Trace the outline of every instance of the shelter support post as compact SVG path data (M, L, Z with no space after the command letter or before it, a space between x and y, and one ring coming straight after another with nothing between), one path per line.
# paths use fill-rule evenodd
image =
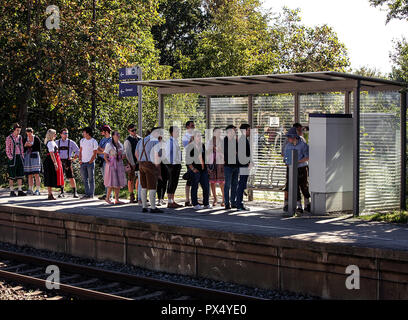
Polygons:
M138 88L138 131L140 136L142 137L143 135L143 131L142 126L143 128L142 113L142 100L143 102L142 95L142 89L143 87L139 85ZM138 78L141 82L142 80L142 68L138 68L139 76L138 74Z
M360 95L361 87L360 80L357 80L357 84L353 91L353 100L354 104L353 113L353 166L353 212L354 216L358 216L360 212L359 204L360 192Z
M206 116L206 129L210 129L211 127L211 96L207 95L205 98L205 102Z
M159 93L158 96L158 122L160 127L164 127L164 95Z
M345 91L345 114L349 114L351 113L350 102L350 94L351 92L349 91Z
M252 130L254 128L253 113L253 95L248 95L248 123L251 127ZM253 190L251 189L249 190L248 191L248 201L253 201Z
M403 90L400 94L401 94L400 102L401 106L400 105L401 119L401 131L400 129L401 137L401 173L400 206L400 210L407 210L406 201L406 125L407 117L406 119L407 105L407 91Z
M298 92L297 91L294 95L294 122L296 123L300 122L300 96Z
M296 213L297 198L298 180L298 154L297 150L292 150L291 153L291 158L289 168L289 175L288 196L288 214L293 215Z

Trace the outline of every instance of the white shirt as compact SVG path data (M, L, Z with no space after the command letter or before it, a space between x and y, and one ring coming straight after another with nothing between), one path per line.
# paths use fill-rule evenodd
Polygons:
M171 136L167 142L166 141L165 152L165 157L167 160L169 164L181 164L182 157L181 152L178 141L172 137ZM173 144L173 163L171 163L171 158L170 154L171 150L171 144Z
M81 161L84 163L89 162L91 159L93 155L94 151L98 149L98 145L97 141L93 138L92 138L88 140L85 138L84 138L80 140L80 146L82 149L82 157Z
M48 152L55 152L55 147L57 147L57 143L56 145L55 141L51 140L53 141L49 141L48 140L47 145Z
M117 154L116 150L112 143L108 143L105 147L104 152L105 153L113 157L115 157ZM118 146L118 150L122 151L123 154L123 146L119 141Z
M190 133L187 131L183 137L182 139L182 143L184 148L190 143L190 138L191 140L192 133Z

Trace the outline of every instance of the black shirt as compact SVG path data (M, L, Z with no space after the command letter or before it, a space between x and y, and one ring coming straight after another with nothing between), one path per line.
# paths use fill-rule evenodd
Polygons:
M27 136L26 135L23 139L24 152L30 151L28 150L31 149L31 152L41 152L41 143L40 139L36 136L34 136L34 144L30 147L26 147L24 146L28 139L27 140Z
M187 165L192 165L193 167L201 172L205 171L207 170L207 166L205 164L206 159L205 154L205 146L206 145L202 144L202 159L204 163L204 168L202 167L201 162L200 163L198 156L196 159L195 156L195 152L199 152L198 146L194 143L190 143L186 148L186 151L189 151L190 158L190 162L189 164L187 159L186 163L187 161Z
M238 141L235 136L232 140L228 139L227 135L224 139L224 165L230 167L239 167L238 156ZM235 142L235 149L234 146L234 140ZM228 154L232 153L231 154L231 155Z

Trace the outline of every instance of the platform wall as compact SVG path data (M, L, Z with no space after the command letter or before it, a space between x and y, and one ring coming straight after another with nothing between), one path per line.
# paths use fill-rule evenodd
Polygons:
M180 227L62 213L52 213L39 210L8 207L0 207L0 241L22 246L25 245L40 249L47 249L76 256L102 260L106 259L150 269L232 282L252 286L306 293L324 298L345 299L408 299L408 252L354 247L349 245L330 244L290 239L265 237L214 231L195 228ZM345 285L346 277L345 270L348 265L359 265L361 280L359 290L348 290Z

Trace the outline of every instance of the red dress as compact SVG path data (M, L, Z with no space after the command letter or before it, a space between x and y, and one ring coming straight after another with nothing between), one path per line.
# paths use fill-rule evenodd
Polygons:
M44 165L44 185L47 187L59 187L64 186L64 180L62 164L59 154L58 149L58 148L55 144L54 151L54 155L59 169L55 170L55 168L54 163L51 157L50 153L48 153L43 165ZM47 144L47 150L48 148L48 143L50 143L53 141L49 141Z

